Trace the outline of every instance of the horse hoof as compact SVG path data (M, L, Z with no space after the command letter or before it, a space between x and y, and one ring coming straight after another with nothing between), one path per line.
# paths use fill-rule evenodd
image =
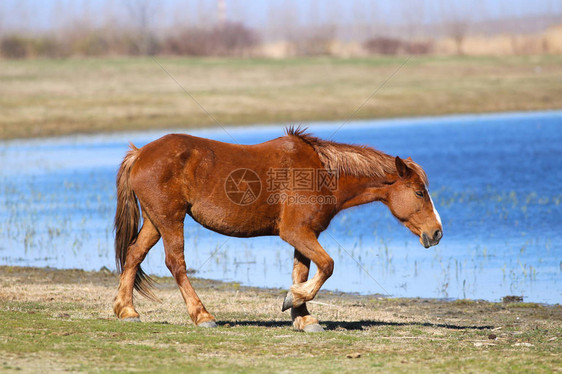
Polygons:
M208 321L199 324L198 327L207 328L216 328L217 326L216 322L214 321Z
M289 291L285 297L283 302L282 311L285 311L293 307L293 296L291 292Z
M315 333L322 332L324 331L323 327L319 324L317 323L313 323L315 324L311 324L304 327L303 331L309 333Z
M140 318L138 317L130 317L128 318L123 318L122 321L127 322L141 322Z

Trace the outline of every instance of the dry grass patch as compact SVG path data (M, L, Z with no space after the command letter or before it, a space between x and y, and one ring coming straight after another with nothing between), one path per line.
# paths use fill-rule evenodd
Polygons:
M216 125L152 59L132 58L0 61L0 139L111 131L123 131L162 128L184 128ZM310 58L279 60L255 59L206 59L160 58L161 63L222 125L323 120L346 120L406 59L401 57L343 59L329 58ZM511 57L414 57L356 114L356 118L370 118L524 110L559 109L562 102L562 86L559 81L562 56Z

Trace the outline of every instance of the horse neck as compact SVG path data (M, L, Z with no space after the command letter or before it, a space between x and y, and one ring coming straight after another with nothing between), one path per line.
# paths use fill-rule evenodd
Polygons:
M337 200L339 203L340 210L346 209L355 206L377 201L386 202L390 188L394 182L398 179L398 175L386 174L384 178L362 176L340 175L339 184L337 191Z

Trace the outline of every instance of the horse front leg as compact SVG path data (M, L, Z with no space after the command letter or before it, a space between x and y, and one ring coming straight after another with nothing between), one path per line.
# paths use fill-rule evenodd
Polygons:
M318 271L312 279L295 283L287 294L284 301L282 309L284 311L290 308L300 309L306 302L314 298L324 283L333 274L334 261L319 244L316 236L311 230L305 229L294 231L282 232L280 236L284 240L295 247L298 252L304 257L314 262L318 269ZM303 309L300 313L305 313Z
M324 330L319 324L317 319L310 315L310 313L307 308L306 303L304 303L297 307L291 307L291 317L293 321L293 327L297 330L302 330L308 332L320 332ZM308 278L310 265L311 260L305 257L295 248L294 255L294 266L292 276L293 284L298 284L306 282Z

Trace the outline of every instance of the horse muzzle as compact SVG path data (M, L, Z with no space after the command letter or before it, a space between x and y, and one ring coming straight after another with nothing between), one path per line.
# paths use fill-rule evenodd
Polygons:
M422 234L420 238L420 243L426 248L437 245L441 239L443 235L443 234L441 229L436 229L431 236L424 232Z

